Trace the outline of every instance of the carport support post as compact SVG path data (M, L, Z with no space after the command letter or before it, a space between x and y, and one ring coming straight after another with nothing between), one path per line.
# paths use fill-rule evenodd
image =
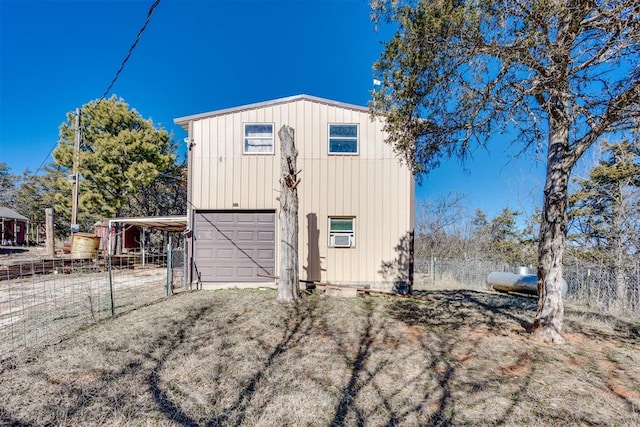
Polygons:
M188 273L188 246L189 242L185 233L183 236L183 260L182 264L183 268L182 281L181 286L184 288L189 282L189 289L191 289Z
M284 124L278 132L281 144L281 173L280 182L281 186L279 219L280 225L280 267L277 300L292 301L299 299L298 243L298 203L297 186L300 182L297 176L298 172L296 168L297 151L295 147L294 136L294 129Z
M170 235L168 236L167 253L167 268L166 291L166 296L171 296L172 280L172 236Z
M108 252L107 255L107 267L108 271L109 291L109 295L111 315L112 317L115 316L115 310L113 290L113 285L112 262L112 256L110 252Z
M145 233L146 229L143 227L141 231L141 253L142 258L141 260L143 269L146 265L146 257L145 236L146 238Z

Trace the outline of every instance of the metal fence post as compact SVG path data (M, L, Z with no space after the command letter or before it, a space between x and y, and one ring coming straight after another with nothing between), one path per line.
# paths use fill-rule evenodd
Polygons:
M186 234L183 237L183 271L182 282L181 284L183 288L183 290L185 289L187 285L188 271L187 272L188 264L188 256L187 258L188 253L187 249L188 241ZM191 285L189 282L189 290L191 290Z
M432 256L431 259L431 266L432 286L435 286L436 281L435 262L435 257Z
M171 296L172 280L172 236L169 235L168 239L167 250L167 269L166 292L166 296Z
M110 252L107 256L108 281L109 283L109 296L111 316L115 316L115 308L113 290L113 285L112 262L111 256Z

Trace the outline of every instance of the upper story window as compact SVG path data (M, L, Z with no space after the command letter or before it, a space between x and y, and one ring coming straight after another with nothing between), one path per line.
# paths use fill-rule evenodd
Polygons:
M246 154L274 154L274 127L273 123L244 123L244 133L243 152Z
M328 150L329 154L336 154L351 155L358 154L359 146L358 135L359 133L357 124L329 124L329 135Z

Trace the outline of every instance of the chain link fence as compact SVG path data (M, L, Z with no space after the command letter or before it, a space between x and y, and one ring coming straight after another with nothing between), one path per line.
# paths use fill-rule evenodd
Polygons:
M626 265L623 272L624 279L625 293L622 298L618 298L613 269L600 265L593 265L585 263L579 263L565 268L564 276L568 284L568 295L571 300L597 309L606 312L613 312L618 311L624 314L629 314L635 317L640 317L640 260L636 260L635 264Z
M416 259L414 266L415 270L414 285L415 289L443 288L453 287L451 288L462 287L470 289L486 290L490 289L486 282L487 277L491 272L498 271L514 271L514 267L506 263L502 262L474 259L442 259L432 258L430 259Z
M614 277L612 269L601 265L592 265L584 263L575 263L564 267L564 277L567 282L568 288L566 299L573 303L589 306L606 313L629 315L635 317L640 317L640 259L625 267L624 272L626 292L621 302L617 297ZM502 262L472 259L415 259L414 289L457 288L484 290L491 290L487 283L487 277L492 272L516 272L517 266ZM534 266L528 266L531 274L535 274Z
M0 357L20 347L37 347L53 342L81 328L118 314L122 314L188 289L185 279L184 250L169 248L166 253L129 254L96 259L63 259L4 260L0 265Z

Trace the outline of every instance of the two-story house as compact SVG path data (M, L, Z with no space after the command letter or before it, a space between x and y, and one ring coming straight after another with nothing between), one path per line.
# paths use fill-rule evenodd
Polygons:
M384 142L383 122L371 119L367 108L306 95L299 95L280 99L178 118L173 120L188 132L188 211L190 280L207 286L256 284L271 282L278 276L279 257L278 214L279 205L280 143L277 132L284 124L294 128L300 182L298 186L299 204L299 268L301 279L326 283L364 285L382 289L405 288L411 284L413 267L414 181L410 170L395 156L391 147Z

